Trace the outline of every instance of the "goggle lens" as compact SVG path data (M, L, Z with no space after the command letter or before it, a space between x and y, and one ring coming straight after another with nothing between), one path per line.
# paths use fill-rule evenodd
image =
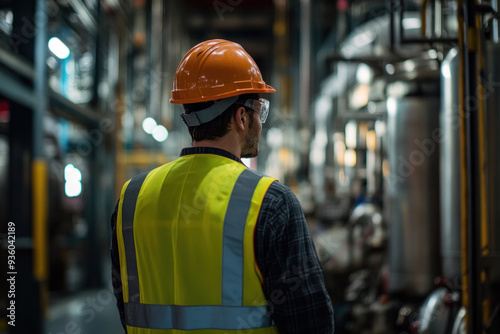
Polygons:
M243 106L248 107L255 111L259 113L260 117L260 120L262 124L266 122L269 112L269 108L270 104L268 100L261 98L259 100L255 100L251 99L247 100Z

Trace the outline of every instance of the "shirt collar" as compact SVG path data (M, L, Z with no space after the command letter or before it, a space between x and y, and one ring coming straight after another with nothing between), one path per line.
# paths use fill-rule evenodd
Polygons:
M231 153L225 150L219 148L211 147L186 147L188 148L183 148L180 154L180 156L195 154L213 154L220 155L238 162L243 164L243 162L237 157Z

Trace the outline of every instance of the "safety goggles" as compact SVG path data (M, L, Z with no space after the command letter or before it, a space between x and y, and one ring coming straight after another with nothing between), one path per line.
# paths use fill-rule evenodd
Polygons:
M269 113L269 104L270 104L268 100L261 98L257 100L253 99L249 99L245 101L242 105L251 109L259 114L261 123L265 123Z

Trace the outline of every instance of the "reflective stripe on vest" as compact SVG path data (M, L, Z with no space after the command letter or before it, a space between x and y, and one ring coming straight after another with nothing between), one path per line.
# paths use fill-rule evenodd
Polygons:
M127 316L127 325L135 327L154 329L174 329L185 330L208 329L240 330L245 329L262 328L271 326L271 320L267 312L267 306L254 307L203 306L158 305L134 303L125 303L125 313ZM250 326L248 319L252 319Z
M140 303L139 279L133 229L135 210L137 199L143 183L149 173L141 174L133 178L125 190L122 209L123 238L125 246L129 300L125 305L125 313L128 326L155 329L177 329L182 330L211 329L237 330L241 329L262 328L272 326L272 322L265 306L242 306L243 300L243 241L246 222L242 217L247 217L251 203L253 194L259 182L262 177L250 170L246 169L241 172L234 186L224 218L223 231L222 270L222 305L211 305L189 306L145 304ZM248 319L252 319L250 326Z
M134 238L133 224L137 198L144 181L149 172L145 172L134 177L130 182L125 191L122 208L122 227L123 239L126 246L125 249L125 253L127 264L127 273L129 297L130 302L140 302L139 283L139 279Z

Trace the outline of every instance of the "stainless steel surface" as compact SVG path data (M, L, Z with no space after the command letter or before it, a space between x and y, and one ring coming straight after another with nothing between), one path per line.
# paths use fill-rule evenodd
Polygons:
M390 270L389 287L390 292L423 297L432 290L435 277L440 274L439 242L439 145L435 137L439 127L439 96L427 96L392 98L387 99L388 115L388 128L387 149L389 166L388 187L385 212L390 230L389 253L389 266Z
M349 219L349 233L351 241L352 240L354 245L360 245L367 249L374 248L379 248L385 245L385 242L387 238L387 232L385 228L381 209L372 203L361 203L353 211ZM359 230L355 228L359 226Z
M461 162L460 154L459 125L460 117L459 112L458 83L459 79L458 68L459 64L458 48L453 48L448 54L443 61L441 68L441 83L442 87L441 94L440 126L443 134L440 153L441 157L440 182L441 190L441 252L443 264L443 275L455 283L459 283L461 279Z
M447 333L448 323L453 311L451 307L445 304L443 301L447 293L447 288L439 288L431 293L421 307L418 321L419 325L418 333L433 334L443 334Z
M467 332L466 328L465 317L467 312L465 307L461 307L456 316L452 329L451 334L466 334Z

